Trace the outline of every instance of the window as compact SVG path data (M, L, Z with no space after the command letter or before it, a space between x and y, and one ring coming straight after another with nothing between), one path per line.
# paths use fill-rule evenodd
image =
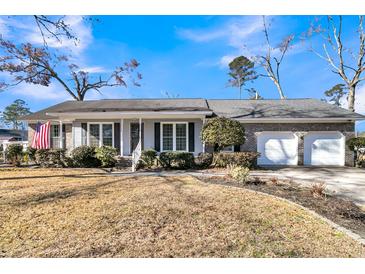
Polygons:
M114 144L114 138L113 134L114 130L113 127L113 123L89 123L88 126L88 145L98 147L103 145L108 146L113 146Z
M60 146L60 129L59 125L51 125L50 132L50 142L51 148L59 148Z
M221 150L224 152L234 152L234 146L228 146L226 147L225 147Z
M163 136L162 146L162 150L166 151L169 150L173 150L173 124L163 124L163 132L162 136Z
M176 150L181 151L186 151L187 149L187 129L186 131L187 125L185 124L176 124Z
M60 134L61 134L60 130L60 126L59 124L55 124L50 126L50 147L52 148L56 148L56 149L60 148ZM66 146L66 126L64 123L62 126L62 130L63 148L67 147Z
M187 123L162 123L161 143L162 151L187 151L188 144Z
M106 146L113 146L113 133L112 124L103 124L102 127L103 145Z
M100 143L100 125L98 124L90 124L89 133L89 144L90 146L94 146L98 147Z

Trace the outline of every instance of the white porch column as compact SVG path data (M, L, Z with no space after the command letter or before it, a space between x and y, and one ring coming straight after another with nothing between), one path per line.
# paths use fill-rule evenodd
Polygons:
M62 150L63 146L63 122L61 121L59 121L60 129L59 134L60 132L60 147Z
M139 118L139 142L141 145L141 149L142 147L141 139L142 137L142 118Z
M204 140L203 142L203 153L207 152L206 151L206 146ZM205 117L201 120L203 120L203 127L205 123Z
M124 151L123 144L124 146L123 140L123 136L124 138L123 133L124 123L124 119L121 119L120 124L120 156L123 156L124 155Z

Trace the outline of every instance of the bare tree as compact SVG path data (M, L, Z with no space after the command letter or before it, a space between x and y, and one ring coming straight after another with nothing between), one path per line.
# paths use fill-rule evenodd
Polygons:
M267 50L266 51L266 55L259 56L258 59L261 60L261 64L264 68L267 74L260 74L260 76L267 77L271 79L275 85L279 93L281 100L286 98L283 91L281 83L280 74L280 66L282 63L284 58L291 46L291 44L294 38L294 35L289 35L284 38L278 46L274 47L271 44L268 28L265 16L263 16L263 22L264 32ZM279 54L275 53L279 50Z
M69 39L74 40L75 44L78 42L78 39L72 31L72 30L65 20L65 16L53 17L42 15L33 15L35 21L43 40L44 46L47 46L47 41L49 38L53 38L60 43L62 43L62 38L66 38Z
M359 83L365 79L362 75L365 69L365 62L364 58L365 52L365 36L363 26L364 17L359 15L358 30L358 49L356 55L352 49L344 47L342 36L343 32L342 28L343 20L342 16L338 17L337 23L332 16L327 16L327 25L323 28L319 23L315 24L312 23L306 34L306 38L310 38L315 33L319 33L323 39L322 52L314 49L312 45L309 50L328 63L334 73L338 75L344 82L348 91L347 95L348 107L350 111L355 111L355 99L356 89Z
M138 80L142 79L141 74L136 71L139 64L135 59L125 63L121 66L116 68L110 75L103 79L101 76L97 77L93 77L86 71L80 70L77 65L69 62L69 58L64 55L58 55L52 54L44 47L34 47L31 43L17 45L0 37L0 49L4 54L0 56L0 72L8 72L13 79L8 83L0 82L0 89L11 86L15 86L21 83L27 83L45 86L49 86L52 80L54 80L61 84L70 96L74 99L79 101L83 101L88 91L95 90L99 92L103 87L126 86L128 78L134 85L139 86ZM62 64L69 73L63 73L63 68Z

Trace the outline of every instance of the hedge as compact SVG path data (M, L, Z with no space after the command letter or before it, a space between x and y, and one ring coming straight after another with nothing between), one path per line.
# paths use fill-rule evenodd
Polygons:
M188 169L194 167L194 157L193 153L187 152L162 152L159 157L159 161L162 166L162 167L167 168L184 169Z
M214 153L213 158L213 165L216 167L226 167L229 165L233 165L251 168L255 166L256 166L256 162L257 158L260 154L256 152L220 152L218 153Z

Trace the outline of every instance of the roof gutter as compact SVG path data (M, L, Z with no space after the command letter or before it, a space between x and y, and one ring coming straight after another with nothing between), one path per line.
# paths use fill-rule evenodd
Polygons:
M304 123L318 123L339 122L352 122L356 121L365 120L365 117L361 118L348 118L344 117L332 118L247 118L234 118L232 117L231 119L237 120L244 123L289 123L293 122Z

